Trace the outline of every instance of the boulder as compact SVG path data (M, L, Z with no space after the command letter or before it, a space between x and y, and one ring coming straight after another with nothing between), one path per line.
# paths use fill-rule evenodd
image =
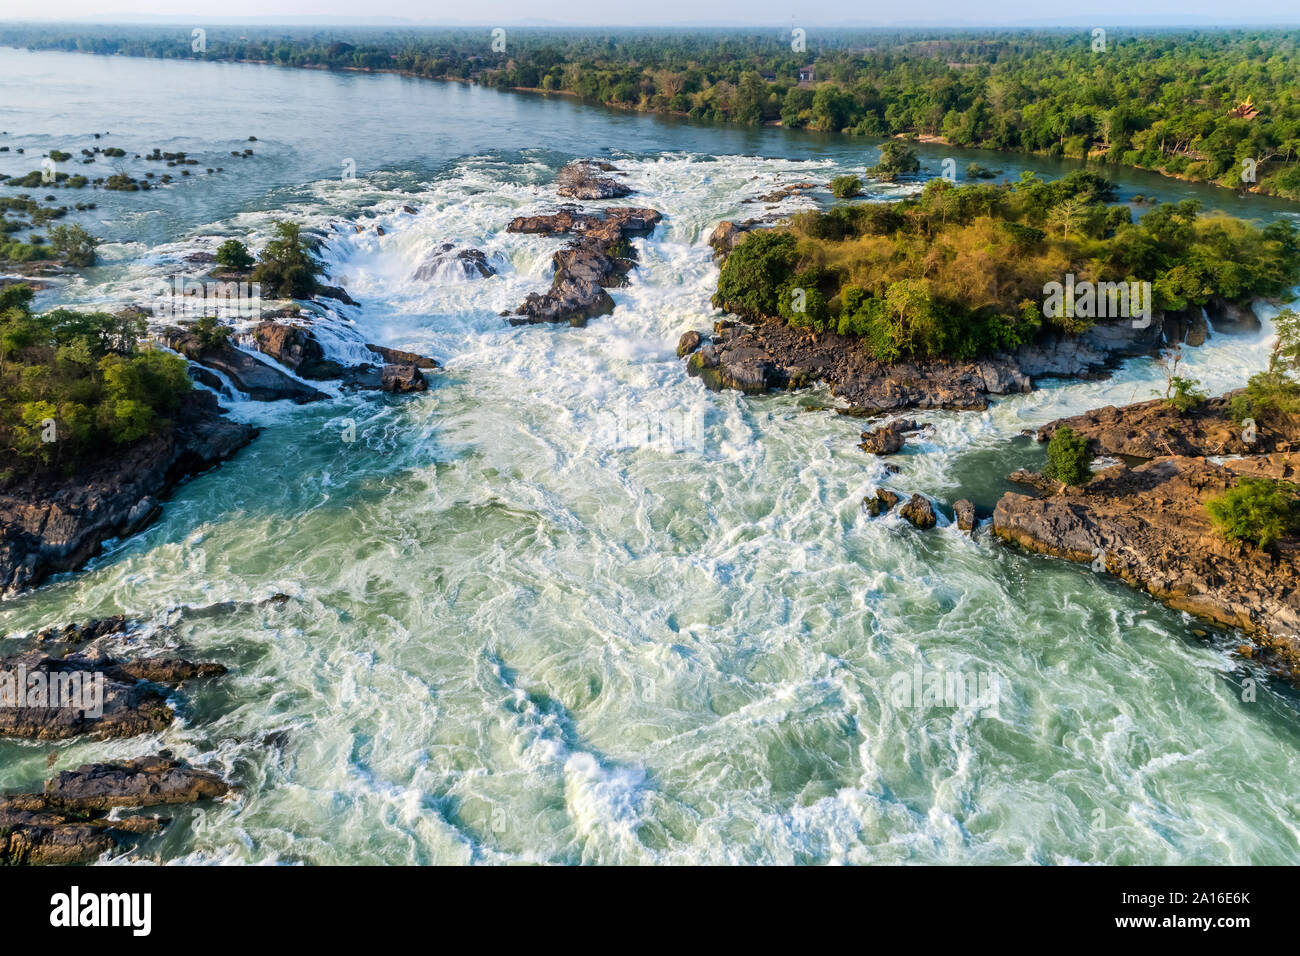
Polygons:
M934 527L937 522L937 518L933 506L929 500L918 494L913 494L909 500L901 507L898 514L919 529L928 529Z
M480 250L472 248L457 249L452 243L445 243L427 257L416 270L413 277L418 280L439 280L448 281L485 278L495 275L496 271L489 262L486 254Z
M263 321L253 329L252 337L257 349L304 378L318 380L339 378L344 368L340 363L326 359L323 348L309 328L299 325L291 325L269 321Z
M885 455L897 453L903 446L906 434L917 431L920 427L917 422L909 419L900 419L861 433L862 441L858 446L863 450L878 455Z
M557 175L557 193L563 197L589 200L625 197L633 192L631 188L611 177L599 175L603 172L613 171L613 167L608 164L600 164L590 160L576 160L565 165Z
M413 365L419 369L434 370L440 367L438 362L431 358L415 353L367 343L366 348L380 357L388 364Z
M428 384L420 370L414 365L385 364L381 371L381 390L389 392L403 393L421 391L428 389Z
M966 499L960 499L953 504L954 517L959 530L969 532L974 529L976 522L976 512L974 504Z
M677 348L677 356L681 358L692 353L700 347L702 340L701 334L695 330L688 330L681 335Z
M216 346L203 346L194 335L183 329L173 327L165 331L168 345L191 361L223 373L239 390L255 401L271 401L286 400L302 404L326 399L327 395L300 382L281 371L226 342Z
M899 495L886 489L878 488L872 496L863 497L863 506L871 516L876 517L889 512L901 500Z

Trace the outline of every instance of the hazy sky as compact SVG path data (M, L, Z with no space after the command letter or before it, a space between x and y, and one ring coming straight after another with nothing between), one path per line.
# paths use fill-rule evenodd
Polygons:
M1074 24L1211 22L1222 23L1300 22L1300 0L1254 0L1236 5L1218 0L1085 0L922 0L913 4L878 0L657 0L641 3L614 3L609 0L477 0L469 4L461 0L154 0L60 0L55 7L15 3L2 19L113 19L161 17L198 21L206 17L212 20L290 18L296 21L318 17L331 20L387 17L417 20L430 24L504 24L535 21L594 25L699 23L747 25L797 22L807 24L990 23L1027 25L1055 22Z

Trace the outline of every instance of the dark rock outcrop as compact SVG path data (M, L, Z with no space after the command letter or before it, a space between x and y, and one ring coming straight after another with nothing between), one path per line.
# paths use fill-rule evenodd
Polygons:
M974 529L976 522L976 512L974 504L966 499L960 499L953 504L954 517L959 530L968 532Z
M0 486L0 594L18 592L35 586L52 573L77 569L98 553L104 541L133 534L152 522L161 511L160 502L184 479L218 464L252 441L259 429L225 419L212 393L197 390L189 394L173 418L173 430L125 447L71 476L56 472L17 476Z
M381 371L381 390L389 392L406 393L426 390L428 386L424 377L418 368L413 365L405 365L385 364Z
M986 409L989 396L1027 392L1033 387L1030 377L1022 372L1010 357L954 362L945 361L881 363L873 358L859 339L830 333L816 334L793 328L774 318L755 325L736 323L720 326L715 341L688 357L688 373L699 376L711 389L736 388L752 394L774 388L798 388L819 380L829 382L833 392L861 410L892 411L907 408Z
M254 328L252 337L257 349L304 378L320 380L340 378L344 367L339 363L325 358L324 349L308 327L265 321Z
M1066 489L1036 473L1016 472L1011 478L1032 488L1033 494L1006 493L995 507L993 527L996 536L1035 551L1101 567L1177 609L1251 634L1264 660L1294 680L1300 680L1300 540L1284 539L1271 551L1225 540L1213 527L1205 503L1249 476L1295 482L1299 478L1300 416L1279 416L1260 424L1254 442L1243 441L1242 426L1227 413L1228 395L1203 402L1189 413L1179 413L1159 401L1103 409L1051 423L1038 432L1042 441L1066 424L1088 437L1099 452L1147 461L1132 468L1122 464L1103 470L1083 487ZM1217 464L1206 456L1234 455Z
M438 362L431 358L415 353L367 343L366 348L382 358L386 364L413 365L420 369L432 370L440 367Z
M616 171L612 165L591 160L575 160L565 165L557 175L557 192L562 197L588 200L617 198L629 195L633 192L631 188L611 177L601 175L602 172Z
M515 218L508 226L508 231L552 235L573 235L578 238L553 255L554 274L551 289L545 293L530 293L516 311L511 323L568 322L573 325L583 325L590 318L612 312L615 304L605 289L625 284L626 275L635 264L635 252L627 240L634 236L649 234L662 217L656 210L616 206L593 214L567 205L552 215Z
M347 291L340 286L318 285L315 293L314 298L327 298L335 300L349 306L359 306L360 304L351 298ZM381 236L383 232L377 226L377 230Z
M920 427L916 421L908 419L900 419L861 433L862 442L858 445L862 450L878 455L894 454L903 448L906 434L918 431Z
M222 373L242 392L255 401L270 401L287 400L300 404L327 399L327 395L296 380L278 369L227 343L216 346L204 347L194 335L179 327L167 330L167 344L193 362Z
M878 488L873 495L863 498L863 507L871 516L876 517L887 513L901 500L899 495L886 489Z
M445 243L425 260L416 270L412 278L419 280L434 280L440 278L452 278L463 279L486 278L496 274L485 253L480 250L472 248L456 249L453 243Z
M116 763L89 764L59 774L47 782L43 792L0 795L0 865L68 865L89 863L128 842L132 836L159 832L169 821L139 814L109 817L110 811L192 803L224 797L232 788L217 774L191 767L170 757L157 756Z
M1121 407L1108 406L1050 423L1037 431L1038 441L1047 441L1058 428L1066 425L1090 440L1097 453L1150 459L1162 456L1201 456L1246 455L1290 450L1300 446L1292 436L1300 437L1300 424L1282 416L1260 419L1251 431L1231 414L1229 404L1236 391L1223 396L1207 399L1188 411L1181 412L1159 399Z
M121 661L111 657L79 655L61 658L36 651L0 659L0 736L40 740L63 739L80 736L116 738L160 731L170 725L175 715L164 694L149 684L177 685L190 679L217 676L226 672L220 664L192 662L173 658L147 658ZM35 686L44 689L39 698L31 695ZM75 687L75 691L57 692L58 686Z
M926 529L933 528L937 522L937 517L932 504L928 499L918 494L913 494L909 500L900 508L899 515L919 529Z

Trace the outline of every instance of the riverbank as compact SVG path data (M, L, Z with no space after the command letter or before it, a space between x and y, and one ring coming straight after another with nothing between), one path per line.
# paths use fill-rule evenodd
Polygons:
M614 98L597 99L573 89L524 85L510 82L482 83L479 74L459 76L444 72L435 74L403 67L342 65L327 63L285 63L257 57L229 56L175 57L120 50L115 54L147 58L180 59L225 62L327 72L395 75L413 79L482 86L506 92L548 96L558 95L613 111L641 113L690 121L696 120L692 110L675 107L669 104L640 101L632 103ZM1101 170L1120 168L1139 171L1181 181L1232 190L1240 195L1252 194L1296 202L1300 199L1293 191L1277 188L1252 168L1249 175L1238 176L1236 166L1229 170L1230 186L1222 183L1223 177L1190 175L1187 168L1205 165L1205 157L1186 150L1168 157L1166 162L1155 164L1132 163L1106 164L1094 161L1112 148L1108 142L1105 150L1063 151L1063 140L1049 148L1009 149L993 147L981 142L972 142L959 148L997 157L1029 156L1048 157L1065 156ZM885 141L892 138L939 146L953 146L951 138L943 133L917 128L865 134L856 127L824 128L806 120L792 125L779 118L730 122L731 113L725 109L713 111L714 121L733 127L797 129L816 135L831 133L861 135L864 139ZM489 64L475 56L471 58L480 68ZM810 96L818 86L811 82L805 85Z
M1242 478L1266 478L1294 483L1300 476L1300 416L1285 416L1247 429L1229 412L1230 395L1202 402L1197 408L1183 414L1159 400L1117 408L1112 406L1050 423L1037 432L1042 442L1065 426L1086 438L1093 453L1119 460L1101 470L1083 486L1066 488L1032 473L1011 476L1033 488L1027 493L1005 493L996 506L991 529L997 537L1032 551L1092 565L1097 572L1111 574L1176 609L1225 627L1243 630L1256 647L1243 646L1246 656L1255 656L1293 682L1300 681L1300 539L1288 536L1269 549L1225 540L1213 527L1205 502L1236 486Z

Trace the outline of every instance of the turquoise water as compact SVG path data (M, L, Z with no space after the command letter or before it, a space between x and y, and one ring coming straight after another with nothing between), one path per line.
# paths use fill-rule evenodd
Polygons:
M121 612L150 622L134 642L231 664L228 678L186 689L179 722L157 738L50 746L0 742L0 786L34 785L56 767L168 749L240 781L237 799L192 811L125 860L292 863L593 862L1295 863L1298 853L1296 696L1230 655L1233 642L1085 567L1025 556L943 524L929 533L861 514L860 498L878 486L991 505L1010 470L1042 459L1020 432L1066 413L1147 396L1161 375L1146 361L1132 361L1107 382L1057 383L978 413L931 413L935 429L887 474L854 445L861 422L808 408L830 401L824 390L757 398L710 393L685 374L673 351L679 332L715 321L707 299L717 276L704 239L717 221L763 210L743 201L797 178L824 181L872 159L872 146L849 139L700 126L449 84L238 65L145 61L0 50L0 140L28 151L0 154L0 171L27 172L50 147L78 151L96 130L131 152L182 149L225 171L145 194L87 194L107 264L43 296L43 304L127 301L229 235L261 237L286 212L328 234L326 261L364 307L326 316L321 333L340 356L368 340L423 351L446 364L429 392L408 399L356 394L301 408L230 402L232 413L266 428L234 461L183 486L151 529L111 548L87 570L0 605L0 633ZM614 313L583 328L510 328L497 314L546 284L554 240L503 233L508 219L552 204L554 170L571 156L610 155L645 203L665 213ZM1267 356L1267 332L1252 338L1215 336L1184 362L1213 391L1239 385ZM895 691L915 672L994 681L996 706L916 705ZM1288 215L1289 206L1135 174L1122 177L1123 193L1191 197L1244 216ZM485 249L502 272L490 280L413 280L415 267L443 241ZM1058 173L1064 165L979 154L985 166ZM628 438L663 421L679 423L667 442ZM356 181L338 178L343 158L356 160Z

